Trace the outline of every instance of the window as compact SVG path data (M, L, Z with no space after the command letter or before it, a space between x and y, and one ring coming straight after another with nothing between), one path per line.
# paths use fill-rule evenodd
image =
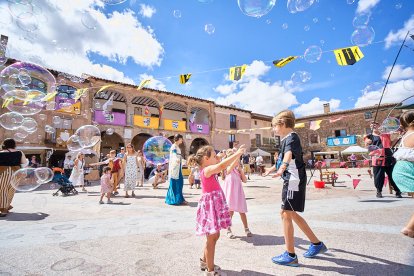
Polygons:
M335 137L338 137L347 136L347 131L344 129L340 129L342 130L335 130Z
M275 144L275 148L280 148L280 136L275 136L274 139Z
M236 140L235 139L235 134L230 134L229 137L229 148L233 148L233 145Z
M364 117L366 120L371 119L372 119L372 113L373 112L369 111L364 113Z
M257 120L254 120L254 125L257 125Z
M310 134L309 138L310 144L319 144L319 135L315 133L311 133L313 134Z
M76 93L76 88L72 87L73 86L64 85L60 85L59 87L58 85L57 91L58 95L56 96L60 96L66 98L73 99L74 97L75 91Z
M256 134L256 147L260 147L261 145L261 135L260 134Z
M232 129L236 129L237 127L237 122L236 124L237 118L237 116L232 114L230 114L230 128Z

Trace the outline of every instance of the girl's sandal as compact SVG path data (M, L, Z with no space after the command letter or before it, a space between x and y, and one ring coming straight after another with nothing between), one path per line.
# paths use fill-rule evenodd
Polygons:
M233 234L231 230L227 230L227 233L226 234L229 239L235 239L236 238Z
M205 271L209 270L207 269L207 265L205 261L204 262L202 258L200 258L200 267L201 271ZM217 265L214 265L214 271L218 271L222 269Z
M411 238L414 238L414 231L412 230L406 229L408 228L403 228L401 231L401 233Z
M245 228L245 232L247 237L252 237L253 235L249 229L250 228Z

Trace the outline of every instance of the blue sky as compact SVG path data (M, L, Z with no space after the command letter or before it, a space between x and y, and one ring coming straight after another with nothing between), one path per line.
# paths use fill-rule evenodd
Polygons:
M320 113L323 103L330 102L333 110L349 109L378 103L380 84L364 91L366 86L376 82L385 82L387 67L392 65L404 35L410 29L414 33L414 2L406 0L363 0L348 4L349 0L317 0L306 10L292 14L287 9L287 1L277 0L271 11L259 18L248 16L242 13L236 0L213 0L206 3L196 0L130 0L118 5L105 5L105 1L91 0L75 0L65 4L55 0L33 1L33 5L40 7L36 29L28 33L15 18L8 24L0 25L1 32L10 36L9 56L41 63L48 67L77 74L86 73L120 81L136 83L147 77L154 78L149 86L155 88L212 100L222 104L232 104L256 112L271 115L285 108L293 109L299 116ZM353 18L363 13L370 13L369 25L375 32L373 43L361 49L365 56L361 61L351 66L338 66L331 50L351 46L351 35L354 31ZM386 102L396 102L414 94L414 52L405 46L399 58L384 100ZM320 46L323 52L320 60L310 64L301 57L282 68L275 68L270 61L292 55L302 56L307 48L313 45ZM228 81L228 67L249 64L245 77L239 82ZM291 75L299 71L307 71L311 77L306 83L292 83ZM4 1L0 5L0 12L12 12L22 7L8 4ZM194 73L187 85L179 84L178 76L185 73ZM209 35L205 30L206 23L214 26L215 32ZM409 39L405 45L414 49L414 41ZM180 18L174 17L174 10L182 14ZM91 15L91 20L85 19L85 11ZM52 24L56 21L68 24Z

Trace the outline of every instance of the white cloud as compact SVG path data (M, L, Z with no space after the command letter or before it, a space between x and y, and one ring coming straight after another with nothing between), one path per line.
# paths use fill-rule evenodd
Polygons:
M390 78L390 81L394 82L400 80L406 79L414 77L414 67L405 67L404 69L404 65L396 64L398 65L395 65ZM392 67L393 66L387 66L385 70L382 77L385 81L387 79L389 74Z
M262 61L254 60L246 69L245 73L242 77L246 79L245 80L251 79L258 78L266 74L271 68L271 67L267 65Z
M144 87L146 87L159 90L166 91L167 91L166 87L164 83L156 79L151 75L146 74L142 74L140 75L139 76L139 81L141 81L147 79L151 79L151 81Z
M26 61L37 61L50 68L70 73L79 76L84 73L118 81L133 83L132 79L126 76L119 70L108 65L100 65L98 60L102 58L115 62L123 64L130 60L136 64L150 68L161 65L164 49L157 40L151 28L145 27L138 21L134 12L128 9L110 14L104 14L102 10L103 5L101 1L93 0L53 1L49 0L35 2L42 14L37 16L38 24L38 29L31 33L24 31L14 22L2 27L2 34L9 36L8 51L10 57ZM7 1L1 1L0 6L0 12L8 10ZM9 5L23 5L10 2ZM89 13L90 17L85 16Z
M150 5L140 4L140 9L139 13L144 17L150 18L156 13L156 9Z
M408 97L412 96L414 92L414 79L409 79L407 80L400 80L393 83L389 83L386 91L382 100L382 103L398 103ZM378 90L376 91L364 91L362 97L361 95L357 100L354 107L358 108L376 105L379 101L383 90Z
M370 10L376 6L380 1L381 0L359 0L357 9L357 13L365 13L370 12Z
M296 115L304 116L311 115L320 114L324 113L323 104L329 103L330 105L330 110L333 111L337 110L339 108L340 104L341 101L337 99L332 99L328 101L322 100L318 97L316 97L307 103L302 104L293 110Z
M217 86L214 90L215 91L223 95L228 95L235 92L237 89L237 82L234 82L230 84L225 84Z
M385 39L386 45L385 43L385 48L387 49L396 44L404 40L405 36L406 36L407 32L412 31L414 30L414 13L409 20L408 20L404 23L404 27L395 32L394 31L390 31Z

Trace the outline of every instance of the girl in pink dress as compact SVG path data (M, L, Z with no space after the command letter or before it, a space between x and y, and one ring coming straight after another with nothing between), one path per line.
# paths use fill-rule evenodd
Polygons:
M239 160L235 160L234 162L230 164L225 171L225 178L223 187L223 191L225 195L227 204L228 204L231 218L233 217L234 212L239 212L242 222L244 226L246 236L251 238L252 234L249 229L246 216L247 210L247 205L245 195L243 189L242 182L246 184L247 180L242 168L239 163ZM230 227L227 230L227 236L231 239L235 238ZM234 154L233 148L226 151L226 156L229 157Z
M111 194L113 189L113 185L111 182L111 168L107 166L103 170L103 174L101 177L101 195L99 203L101 204L105 203L103 202L103 198L106 194L108 204L111 204L112 202L110 199Z
M246 151L243 144L235 154L221 161L211 146L204 146L198 150L196 154L189 161L190 166L198 165L200 168L200 177L202 188L202 196L198 203L196 223L196 234L200 236L205 235L207 239L203 256L200 260L200 267L202 271L205 271L205 275L220 275L219 271L220 267L214 265L214 256L216 243L219 238L221 229L226 229L231 226L231 220L228 207L222 190L219 183L217 174L226 168L236 160L240 159L240 156Z

